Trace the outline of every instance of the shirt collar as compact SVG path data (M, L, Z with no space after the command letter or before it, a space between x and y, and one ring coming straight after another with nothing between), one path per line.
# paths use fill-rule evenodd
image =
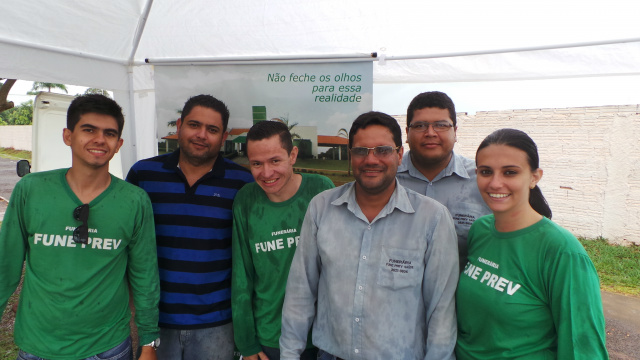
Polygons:
M462 156L452 152L452 156L450 161L446 167L434 178L434 181L440 178L449 176L456 174L462 178L468 179L470 178L462 160L461 159ZM410 176L428 181L424 175L416 168L412 162L410 155L410 151L408 151L403 155L402 164L398 167L398 172L408 172Z
M216 159L211 170L204 176L212 176L220 178L224 178L225 172L224 158L219 153ZM179 148L170 154L169 154L163 166L166 169L173 169L178 172L179 166L179 160L180 150Z
M410 201L407 194L407 190L401 185L396 178L396 187L388 202L372 222L376 222L376 219L384 217L392 213L394 209L407 213L414 213L415 210ZM331 202L332 205L339 206L347 203L348 210L357 215L362 213L356 201L355 188L355 181L344 185L343 186L347 187L343 194L335 200Z

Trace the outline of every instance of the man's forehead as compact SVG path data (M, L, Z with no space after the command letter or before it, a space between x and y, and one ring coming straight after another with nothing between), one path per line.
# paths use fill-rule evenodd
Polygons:
M394 136L392 130L387 127L383 125L379 124L371 124L369 125L361 128L357 130L353 136L355 141L357 137L361 139L357 139L360 140L364 139L363 136L359 136L364 132L366 132L372 130L377 131L381 131L388 135L391 140L393 141Z
M426 113L433 115L437 114L439 118L443 118L440 120L451 120L449 109L437 107L423 107L419 109L415 109L413 112L414 118L418 113L423 114L428 114Z
M222 117L221 113L216 110L215 109L199 105L196 105L190 110L188 114L182 114L182 116L185 120L189 118L197 118L197 114L210 113L212 113L222 118Z
M118 129L118 122L113 116L105 114L93 113L85 113L80 116L77 126L84 127L92 127L101 128L105 129L112 128L117 131Z

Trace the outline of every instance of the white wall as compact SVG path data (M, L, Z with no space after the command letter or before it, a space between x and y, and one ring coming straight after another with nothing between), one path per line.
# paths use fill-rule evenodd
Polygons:
M577 235L592 238L600 236L616 242L632 242L640 245L640 125L640 105L518 110L478 112L474 115L458 114L458 125L456 151L473 159L478 145L491 131L508 127L523 130L531 136L538 146L543 177L539 184L553 211L553 220ZM404 131L406 117L402 116L398 119Z
M23 150L32 151L32 125L8 125L6 126L0 126L0 147L5 148L13 148L17 150Z

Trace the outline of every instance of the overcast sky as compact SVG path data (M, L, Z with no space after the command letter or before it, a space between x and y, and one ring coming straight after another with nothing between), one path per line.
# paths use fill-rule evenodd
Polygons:
M402 84L398 85L386 84L374 84L373 101L373 109L395 115L404 114L411 99L420 92L436 90L445 92L453 99L457 111L472 114L478 111L572 107L640 104L640 75L633 76L599 77L564 79L460 83ZM34 97L25 94L31 89L32 81L18 81L13 87L8 99L14 101L17 105ZM69 94L73 95L84 92L86 88L68 85Z

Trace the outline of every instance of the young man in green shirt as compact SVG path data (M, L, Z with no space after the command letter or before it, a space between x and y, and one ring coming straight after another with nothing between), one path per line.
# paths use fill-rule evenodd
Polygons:
M333 183L325 176L309 174L294 174L293 167L297 159L298 149L293 145L291 135L286 125L276 121L263 121L254 125L247 134L247 154L255 183L246 184L238 193L233 204L232 271L232 307L234 334L236 345L246 360L280 360L279 345L282 308L289 269L299 238L300 230L309 201L320 192L334 187ZM317 351L309 341L300 359L315 359Z
M19 181L13 191L0 234L0 309L4 309L10 296L17 288L25 262L24 281L15 322L14 339L20 350L18 359L99 359L108 358L131 359L129 288L135 305L139 342L144 345L140 359L156 360L155 347L158 343L158 315L159 285L153 216L150 200L144 191L109 174L109 162L124 142L121 137L124 120L120 106L113 100L101 95L78 96L71 104L67 114L67 127L63 132L63 141L72 149L72 168L29 174Z

